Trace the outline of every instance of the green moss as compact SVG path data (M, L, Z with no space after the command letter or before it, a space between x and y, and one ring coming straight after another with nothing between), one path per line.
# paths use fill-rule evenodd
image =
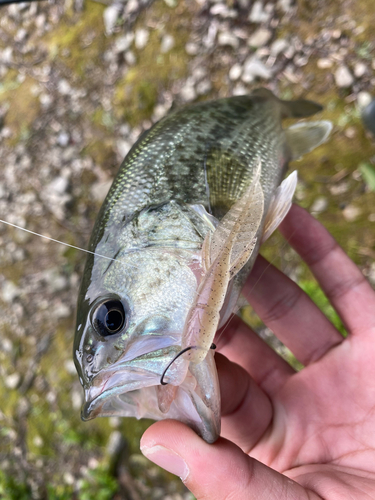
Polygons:
M103 21L103 12L106 6L92 0L88 0L85 4L85 8L84 12L80 14L76 14L71 11L65 12L64 16L61 20L58 27L55 28L51 34L45 36L44 42L52 60L58 57L63 64L72 71L80 78L84 78L88 69L91 69L93 65L99 65L101 62L100 56L105 50L108 44Z
M48 500L70 500L74 498L74 491L72 487L72 486L53 483L54 484L47 484L47 496Z
M94 470L90 470L88 478L83 480L82 481L78 496L79 500L91 500L94 498L97 500L111 500L118 489L118 485L116 480L104 466L100 466Z
M171 88L178 80L187 76L188 66L188 57L184 49L189 37L189 22L193 14L192 8L181 1L173 10L160 0L154 4L152 9L145 11L138 20L136 25L141 27L152 25L161 26L150 29L150 36L146 47L140 51L135 50L138 60L137 65L128 71L120 81L116 83L114 102L117 118L126 121L132 126L137 126L143 121L151 118L154 108L158 101L158 96L162 94L164 90ZM160 47L162 36L165 32L173 36L175 43L174 47L166 54L160 54ZM165 20L166 24L162 23L161 19Z
M9 71L4 80L0 86L0 103L6 101L12 103L5 117L5 125L9 127L13 132L13 138L8 142L16 144L20 141L28 138L33 123L40 111L40 104L39 100L32 92L32 87L37 83L32 77L26 77L24 81L20 83L17 77L18 73L14 71Z
M8 475L4 472L0 470L0 498L3 500L29 500L31 497L31 490L26 483L19 482L13 477Z

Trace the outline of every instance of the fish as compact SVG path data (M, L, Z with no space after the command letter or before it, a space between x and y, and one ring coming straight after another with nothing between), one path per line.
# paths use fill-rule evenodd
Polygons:
M288 128L282 128L282 119L308 117L322 110L319 104L306 100L285 101L278 98L268 89L260 88L249 94L200 103L172 111L140 136L124 160L97 217L91 237L77 304L77 321L73 349L74 362L84 391L85 400L80 416L86 421L97 417L116 416L159 419L177 419L187 424L210 444L220 436L220 391L214 356L214 340L216 331L225 325L236 310L242 287L253 265L261 244L270 236L289 210L297 181L296 171L283 180L289 161L299 158L327 140L332 128L331 122L324 120L298 122Z

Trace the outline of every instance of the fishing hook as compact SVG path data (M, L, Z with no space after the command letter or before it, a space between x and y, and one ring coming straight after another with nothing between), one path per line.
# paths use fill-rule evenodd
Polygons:
M166 373L170 367L176 360L177 358L189 350L198 348L196 347L198 346L188 346L182 350L170 361L165 369L162 374L160 380L160 384L163 385L168 385L168 382L164 382L164 378L166 374ZM210 349L216 349L216 346L213 342L210 347Z

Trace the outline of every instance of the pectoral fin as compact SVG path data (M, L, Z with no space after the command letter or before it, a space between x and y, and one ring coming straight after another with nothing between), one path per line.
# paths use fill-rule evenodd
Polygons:
M324 120L323 121L307 122L303 122L293 125L286 130L285 129L286 138L289 149L291 155L291 159L297 159L301 157L326 141L332 129L332 122Z
M294 171L285 179L277 189L274 195L266 216L264 229L262 239L262 244L266 241L276 229L285 217L287 214L291 206L293 197L297 184L298 177L297 175L297 171Z

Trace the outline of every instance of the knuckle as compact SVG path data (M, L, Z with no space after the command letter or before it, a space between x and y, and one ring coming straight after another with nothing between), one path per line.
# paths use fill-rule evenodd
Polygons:
M298 286L293 284L293 286L286 290L284 294L276 300L268 305L267 310L261 316L261 317L265 324L271 324L284 318L295 307L299 300L303 297L304 293Z
M341 298L348 293L353 291L359 286L366 282L365 277L359 272L354 275L344 280L339 281L330 286L326 289L326 293L327 297L331 300L336 300Z

